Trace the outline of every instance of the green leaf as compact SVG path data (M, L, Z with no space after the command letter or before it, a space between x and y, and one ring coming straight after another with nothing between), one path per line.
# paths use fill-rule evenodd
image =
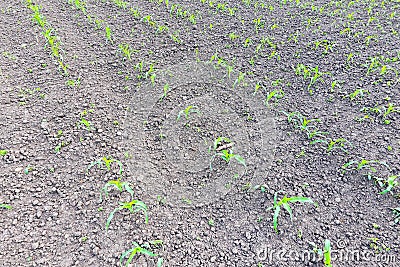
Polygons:
M292 202L292 203L296 202L305 203L314 203L314 202L311 198L303 197L291 197L287 199L289 200L288 201Z
M140 253L145 255L153 257L157 256L157 254L155 254L149 250L142 248L140 248L139 251Z
M283 206L285 210L287 210L290 216L291 221L292 219L292 212L291 208L288 203L283 203L282 206Z
M0 150L0 156L4 156L9 152L7 150Z
M113 219L115 212L119 211L120 209L121 211L121 207L119 207L115 209L110 213L106 222L106 230L108 230L110 224L112 219Z
M244 158L239 155L234 155L234 157L238 162L244 166L246 166L246 164Z
M324 261L325 267L332 267L331 260L331 247L330 240L326 239L325 241L324 248Z
M122 254L120 257L120 264L122 267L123 263L122 263L123 261L126 257L127 256L134 251L134 248L133 248L131 249L130 249L126 251L123 253ZM127 265L129 264L128 262Z
M1 208L10 209L8 210L12 209L12 206L7 204L0 204L0 208Z
M157 262L157 267L162 267L164 261L163 258L159 258Z
M134 256L138 253L139 253L139 251L140 247L136 246L138 247L133 248L133 250L132 250L130 255L127 261L125 266L128 266L132 261Z
M275 209L275 210L273 218L273 225L274 229L276 232L277 234L278 232L278 218L280 210L280 206L276 206Z
M134 196L134 192L132 188L130 187L128 183L124 183L125 190L129 193L131 193L129 194L133 197Z

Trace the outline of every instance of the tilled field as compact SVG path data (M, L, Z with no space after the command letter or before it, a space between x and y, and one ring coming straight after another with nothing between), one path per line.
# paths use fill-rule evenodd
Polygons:
M149 0L130 1L114 0L25 0L0 3L0 24L2 35L0 46L0 167L0 266L7 266L260 266L400 266L399 220L400 142L400 4L399 0L377 1L314 1L292 0L270 1L241 0L222 2L206 0L187 1Z

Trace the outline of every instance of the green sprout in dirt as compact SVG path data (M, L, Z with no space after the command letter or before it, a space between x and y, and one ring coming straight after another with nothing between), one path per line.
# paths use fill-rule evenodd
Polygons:
M145 80L149 78L154 86L156 75L156 71L153 63L150 63L146 68L147 62L146 64L144 60L142 60L134 66L134 69L140 73L137 75L137 79L140 80Z
M323 259L324 267L332 267L332 251L331 244L330 240L326 239L324 243L324 248L322 249L318 248L318 247L315 243L311 242L309 242L313 247L313 251L316 253Z
M352 93L351 93L345 97L349 97L351 101L352 101L358 97L362 99L364 96L364 94L370 94L368 90L366 89L357 89Z
M388 105L386 106L376 106L373 108L364 107L361 111L370 114L378 114L378 116L382 118L382 120L385 124L389 124L392 122L391 121L388 117L390 114L395 113L400 113L400 107L395 106L393 103L388 103Z
M136 242L132 242L133 246L133 247L123 253L120 257L120 265L123 266L123 263L124 259L128 257L127 261L125 263L125 267L127 267L132 262L135 255L140 254L141 254L152 257L157 257L157 254L153 253L150 249L151 249L151 245L158 247L163 245L163 241L161 240L155 240L147 243L147 242L141 245L140 245ZM163 259L159 258L157 262L157 267L161 267L163 263Z
M240 155L233 153L233 146L234 144L229 138L225 137L218 137L214 142L212 149L210 146L209 150L210 154L211 152L215 153L211 156L210 163L210 168L212 171L212 163L215 158L215 157L220 156L225 162L229 164L232 159L234 159L240 164L246 167L245 160Z
M310 198L298 196L290 197L288 198L286 194L284 196L281 200L277 201L277 197L279 193L283 193L283 191L277 191L274 195L274 201L273 206L269 207L266 211L268 211L274 209L273 222L274 231L278 233L278 217L282 207L289 213L291 221L292 219L292 210L289 204L290 203L297 203L295 202L304 203L311 203L315 205L317 208L317 204Z
M233 89L234 88L238 86L243 82L244 82L245 77L246 73L242 72L239 72L238 76L233 85Z
M396 208L393 208L391 209L393 213L394 217L394 221L396 224L400 222L400 207Z
M62 53L60 37L56 35L56 31L47 21L45 17L41 13L41 6L37 5L38 4L33 4L32 0L26 0L27 7L34 12L33 17L33 21L37 23L42 29L42 34L45 38L47 42L46 43L45 47L49 47L51 51L52 56L55 58L58 63L63 75L68 76L68 66L64 62Z
M129 44L122 43L118 45L120 51L123 55L126 58L130 61L131 61L132 55L135 53L139 52L139 50L135 50L130 47Z
M323 143L327 145L327 153L331 153L333 150L338 149L342 150L343 151L347 154L348 152L347 148L350 147L352 147L352 144L347 140L343 138L334 139L328 138L324 139L313 140L310 144Z
M86 129L86 130L90 131L94 128L92 128L92 123L85 118L85 117L88 113L89 112L87 110L85 110L80 113L80 119L77 123L77 127L79 128L83 125ZM89 110L90 113L91 112L93 112L93 110Z
M75 4L75 6L77 9L82 11L85 15L87 14L86 7L86 3L85 1L77 0L68 0L68 3L71 4Z
M288 113L284 111L280 111L287 116L287 119L289 123L293 123L295 128L299 128L302 131L311 132L313 131L310 130L315 128L315 126L310 125L310 123L315 122L319 122L322 120L318 119L308 119L303 115L299 112L296 112L298 111Z
M368 178L372 178L372 173L376 173L377 171L376 167L373 166L376 165L380 165L386 167L387 169L391 169L390 168L385 162L377 160L369 160L361 159L360 161L356 160L350 161L346 163L342 166L343 173L344 173L349 170L354 170L358 171L363 169L367 169L368 171L367 176L368 174Z
M313 92L312 86L316 84L317 81L324 81L322 77L325 75L330 75L330 73L328 72L320 72L317 65L315 68L311 68L306 66L302 64L298 64L295 70L296 75L303 75L304 80L310 80L307 89L311 95Z
M384 242L379 241L379 238L371 237L372 238L367 238L370 242L370 248L374 249L375 253L386 252L390 250L390 247L389 247L383 243Z
M112 33L110 27L106 26L105 31L105 33L107 41L108 41L112 44L113 44L112 35Z
M108 197L109 188L112 187L114 187L121 192L125 189L131 196L133 199L134 193L134 192L129 183L127 182L121 182L121 179L119 178L116 180L112 180L108 181L105 185L101 190L103 192L104 192L105 197ZM100 201L102 201L102 193L100 193Z
M134 199L129 202L119 202L119 206L116 208L110 213L106 222L106 229L107 231L109 227L111 222L116 212L127 209L128 210L132 213L135 213L140 211L144 214L145 218L145 222L147 225L148 221L147 207L145 203L139 200Z
M278 100L283 98L285 95L283 90L281 89L277 89L267 93L267 96L265 101L265 105L269 106L269 102L273 97L274 99L274 103L276 104Z
M164 85L163 89L163 93L160 97L159 100L162 101L163 101L163 100L167 95L169 91L170 88L168 83Z
M126 8L128 4L128 2L121 0L112 0L119 8L126 9Z
M91 162L87 168L87 172L93 167L97 165L98 166L102 169L104 169L104 166L107 171L110 171L111 169L112 164L115 163L117 164L119 168L118 173L120 175L122 175L123 171L122 161L115 159L110 156L106 156L108 157L103 157L95 161Z
M69 145L69 144L68 142L60 141L62 142L58 143L54 150L55 150L56 153L59 153L61 150L63 148Z
M0 204L0 208L8 209L8 210L12 209L12 206L7 204Z
M0 156L6 156L8 154L8 150L0 150Z
M324 250L323 254L324 262L325 267L332 267L332 252L330 240L326 239L325 242L324 246Z
M81 83L81 81L79 77L77 80L70 79L66 81L66 85L68 85L70 87L79 87Z
M396 179L400 176L398 175L392 175L385 179L375 177L376 182L378 183L380 187L385 187L387 188L379 193L381 194L385 194L392 191L393 188L398 186L399 184L398 180Z
M359 161L351 161L347 163L342 166L343 174L348 170L354 170L358 171L363 169L367 169L367 174L368 179L374 179L377 184L381 187L385 187L387 188L379 193L381 194L385 194L392 191L391 190L399 185L398 179L399 175L391 175L386 178L382 178L375 175L377 172L377 166L381 166L384 167L390 171L390 168L385 162L376 160L368 160L362 159Z
M190 106L186 107L183 111L182 109L178 114L177 119L178 122L180 120L182 115L184 115L185 119L187 120L189 119L189 115L192 113L200 113L200 111L198 110L196 106L188 105Z

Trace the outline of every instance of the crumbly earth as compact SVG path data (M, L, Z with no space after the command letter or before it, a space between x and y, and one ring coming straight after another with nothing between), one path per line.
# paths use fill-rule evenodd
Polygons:
M61 43L62 60L68 65L69 76L63 75L26 1L0 2L1 51L0 60L0 150L8 151L0 156L0 204L12 205L12 209L0 208L0 266L120 266L120 256L136 242L144 248L149 241L163 240L162 246L152 245L148 248L158 256L136 254L129 266L155 266L161 257L165 266L328 266L328 258L312 252L314 248L323 249L326 239L331 241L332 266L400 266L399 228L391 209L400 207L398 187L385 194L378 194L388 186L366 177L367 168L343 172L342 166L349 161L374 160L385 162L390 168L378 164L374 177L400 176L400 128L399 51L400 7L398 1L238 1L216 2L207 0L189 1L143 0L132 2L98 0L78 1L33 0ZM100 198L101 190L107 182L118 178L129 183L135 198L147 204L149 220L147 224L142 212L131 213L127 210L116 212L107 231L105 226L109 214L120 202L132 200L129 192L110 187L108 196ZM309 119L321 119L308 124L328 134L320 134L330 140L347 139L345 151L338 148L328 151L324 143L311 144L305 130L295 127L285 113L297 111ZM313 199L319 205L292 203L293 219L283 207L278 218L278 234L273 229L273 210L267 210L279 190L278 197L304 196ZM214 158L213 140L222 136L231 138L236 153L245 159L246 167L234 158L228 164L218 155ZM122 162L123 172L119 174L117 162L109 169L88 165L104 157L111 157ZM280 88L285 93L282 98L273 97L265 104L268 94ZM295 72L302 63L311 73L309 78ZM133 51L130 60L119 48L127 44ZM309 86L311 79L319 71L322 76ZM364 113L363 108L380 108L370 112ZM186 115L183 111L190 106L194 108ZM107 38L106 29L111 29L111 38ZM262 190L253 188L262 184Z

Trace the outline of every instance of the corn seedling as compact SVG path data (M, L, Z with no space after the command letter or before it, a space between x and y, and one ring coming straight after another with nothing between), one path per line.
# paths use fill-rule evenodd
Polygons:
M140 80L145 80L150 78L151 81L154 86L156 75L156 71L153 63L148 64L143 61L145 60L142 60L134 66L134 69L140 73L137 75L137 79Z
M120 8L126 9L126 8L128 4L128 2L120 0L111 0Z
M287 118L288 122L293 124L295 128L297 128L308 133L308 136L312 136L316 135L317 131L313 133L315 134L309 134L313 132L311 129L315 129L316 127L312 125L310 125L310 123L315 122L319 122L322 120L318 119L308 119L303 115L299 112L295 111L295 112L288 113L283 111L280 111L287 116ZM322 133L323 132L319 132L318 133Z
M145 203L139 200L134 199L129 202L119 202L119 206L116 208L110 213L106 222L106 229L107 231L109 227L111 222L116 212L126 209L130 211L131 213L135 213L140 211L144 214L145 218L145 222L147 225L148 221L147 207Z
M119 44L119 46L118 46L120 51L124 57L128 59L130 62L131 60L131 58L133 54L139 52L139 50L135 50L131 48L130 48L129 44Z
M57 145L54 150L55 150L56 153L59 153L61 150L63 148L67 146L68 146L69 143L63 141L58 144Z
M364 93L366 94L370 94L368 90L366 89L356 89L354 92L346 96L347 97L349 97L351 101L352 101L357 98L357 97L362 98L364 97Z
M152 257L157 257L157 254L153 253L150 249L151 249L151 245L156 246L162 246L163 242L162 240L155 240L144 244L140 245L136 242L132 242L133 247L123 253L120 257L120 265L123 266L123 263L124 259L128 257L127 261L125 263L125 267L126 267L132 262L135 255L140 254L141 254ZM163 259L159 258L157 262L157 267L161 267L163 263Z
M0 156L5 156L9 153L8 152L7 150L0 150Z
M46 43L45 48L48 47L50 48L52 56L55 58L61 70L63 75L68 76L68 65L64 64L63 58L60 39L55 33L55 29L51 27L51 26L47 21L45 17L40 13L41 6L33 4L32 0L26 0L27 7L34 12L33 17L33 21L37 23L42 29L42 34L45 38L47 42Z
M81 83L81 81L79 77L77 80L70 79L66 81L66 85L70 87L79 87Z
M116 163L118 166L119 167L118 172L119 175L122 175L123 171L123 166L121 161L113 158L110 156L106 156L108 157L103 157L95 161L91 162L87 168L87 174L91 168L95 166L99 166L101 168L99 169L104 169L104 166L107 171L111 171L111 167L113 163Z
M0 204L0 208L8 209L8 210L12 209L12 206L7 204Z
M322 249L318 248L318 246L313 242L309 242L310 246L311 244L313 248L313 252L317 254L323 261L324 265L324 267L332 267L332 251L331 244L330 240L326 239L324 243L324 248Z
M396 208L392 208L392 211L394 216L394 220L396 224L400 222L400 207Z
M106 40L110 42L112 44L113 44L112 35L112 33L110 27L106 26L105 31Z
M86 3L85 1L77 0L68 0L69 5L70 4L74 4L76 8L86 15L87 14L86 7Z
M86 130L90 131L94 128L92 128L92 123L85 118L85 117L88 113L89 112L87 110L85 110L80 113L80 119L77 123L78 130L82 125L86 128ZM89 110L90 113L91 112L93 112L93 110Z
M394 175L390 176L386 179L379 178L375 178L376 182L378 183L380 187L385 187L387 188L379 193L381 194L385 194L392 191L390 190L394 189L393 188L398 186L399 185L399 181L398 183L397 178L400 176L398 175Z
M392 123L391 122L391 121L388 117L390 114L395 113L400 113L400 108L396 106L392 103L388 103L388 105L386 106L377 106L373 108L371 108L365 107L360 110L361 111L365 113L372 114L378 114L378 116L382 118L383 123L388 124Z
M315 49L318 49L320 46L324 48L323 54L325 55L329 53L327 52L333 52L333 45L330 41L326 40L321 40L323 41L317 41L313 44L315 44Z
M169 91L169 87L170 88L168 83L164 85L163 89L163 93L160 97L159 100L162 101L163 101L163 100L167 95ZM179 117L179 114L178 115Z
M194 106L191 105L187 107L183 110L182 110L178 113L177 120L178 122L183 114L186 120L190 119L189 118L189 115L192 113L200 113L200 111L196 109L198 107Z
M246 167L245 160L241 156L234 153L233 152L233 146L234 144L229 138L225 137L219 137L214 141L212 149L210 146L209 151L211 153L215 153L211 156L210 163L210 168L212 171L212 163L215 158L215 157L220 156L225 162L229 164L231 160L231 159L235 159L237 162Z
M376 252L374 253L386 252L390 250L390 248L382 242L379 241L379 238L371 237L373 238L367 238L370 242L369 246Z
M346 139L342 138L334 139L328 138L326 139L321 139L313 140L310 144L323 143L327 145L327 152L330 153L334 150L337 149L339 149L345 152L346 153L348 153L347 147L352 147L352 144L348 141Z
M109 188L112 187L114 187L121 192L125 189L131 196L133 199L134 193L128 182L121 182L120 178L116 179L118 180L112 180L107 182L103 188L102 187L101 191L104 192L105 197L108 197ZM100 192L100 201L102 201L102 195Z
M273 102L276 104L278 100L283 98L285 95L284 91L282 89L278 89L267 93L267 96L265 101L265 105L269 106L269 102L273 97L275 101ZM256 89L257 91L257 88Z
M276 191L274 195L274 199L273 206L269 207L266 211L268 211L274 209L273 222L273 227L276 233L278 233L278 217L282 207L289 213L291 221L292 219L292 210L289 204L298 202L301 203L311 203L317 206L317 204L310 198L298 196L290 197L288 198L286 194L284 196L281 200L277 201L277 197L279 193L283 193L283 191Z
M258 17L258 18L253 19L253 23L256 31L258 33L259 30L263 28L264 28L265 24L265 22L266 21L262 20L262 17Z
M330 240L326 239L325 242L324 246L324 250L323 254L324 262L325 267L332 267L332 252Z
M305 80L310 80L307 89L311 95L313 93L313 89L311 87L315 85L317 81L325 81L321 78L325 75L330 75L330 73L328 72L320 72L317 65L315 68L311 68L306 66L302 64L298 64L295 70L296 75L302 75Z
M238 76L233 85L233 88L235 88L235 87L240 85L240 83L244 81L246 73L240 72L239 72Z
M344 173L348 170L356 170L358 171L364 169L368 169L369 171L376 172L377 170L376 168L371 165L381 165L389 169L390 169L388 165L385 162L376 160L369 160L361 159L360 161L356 161L358 160L348 162L342 166L343 172Z

